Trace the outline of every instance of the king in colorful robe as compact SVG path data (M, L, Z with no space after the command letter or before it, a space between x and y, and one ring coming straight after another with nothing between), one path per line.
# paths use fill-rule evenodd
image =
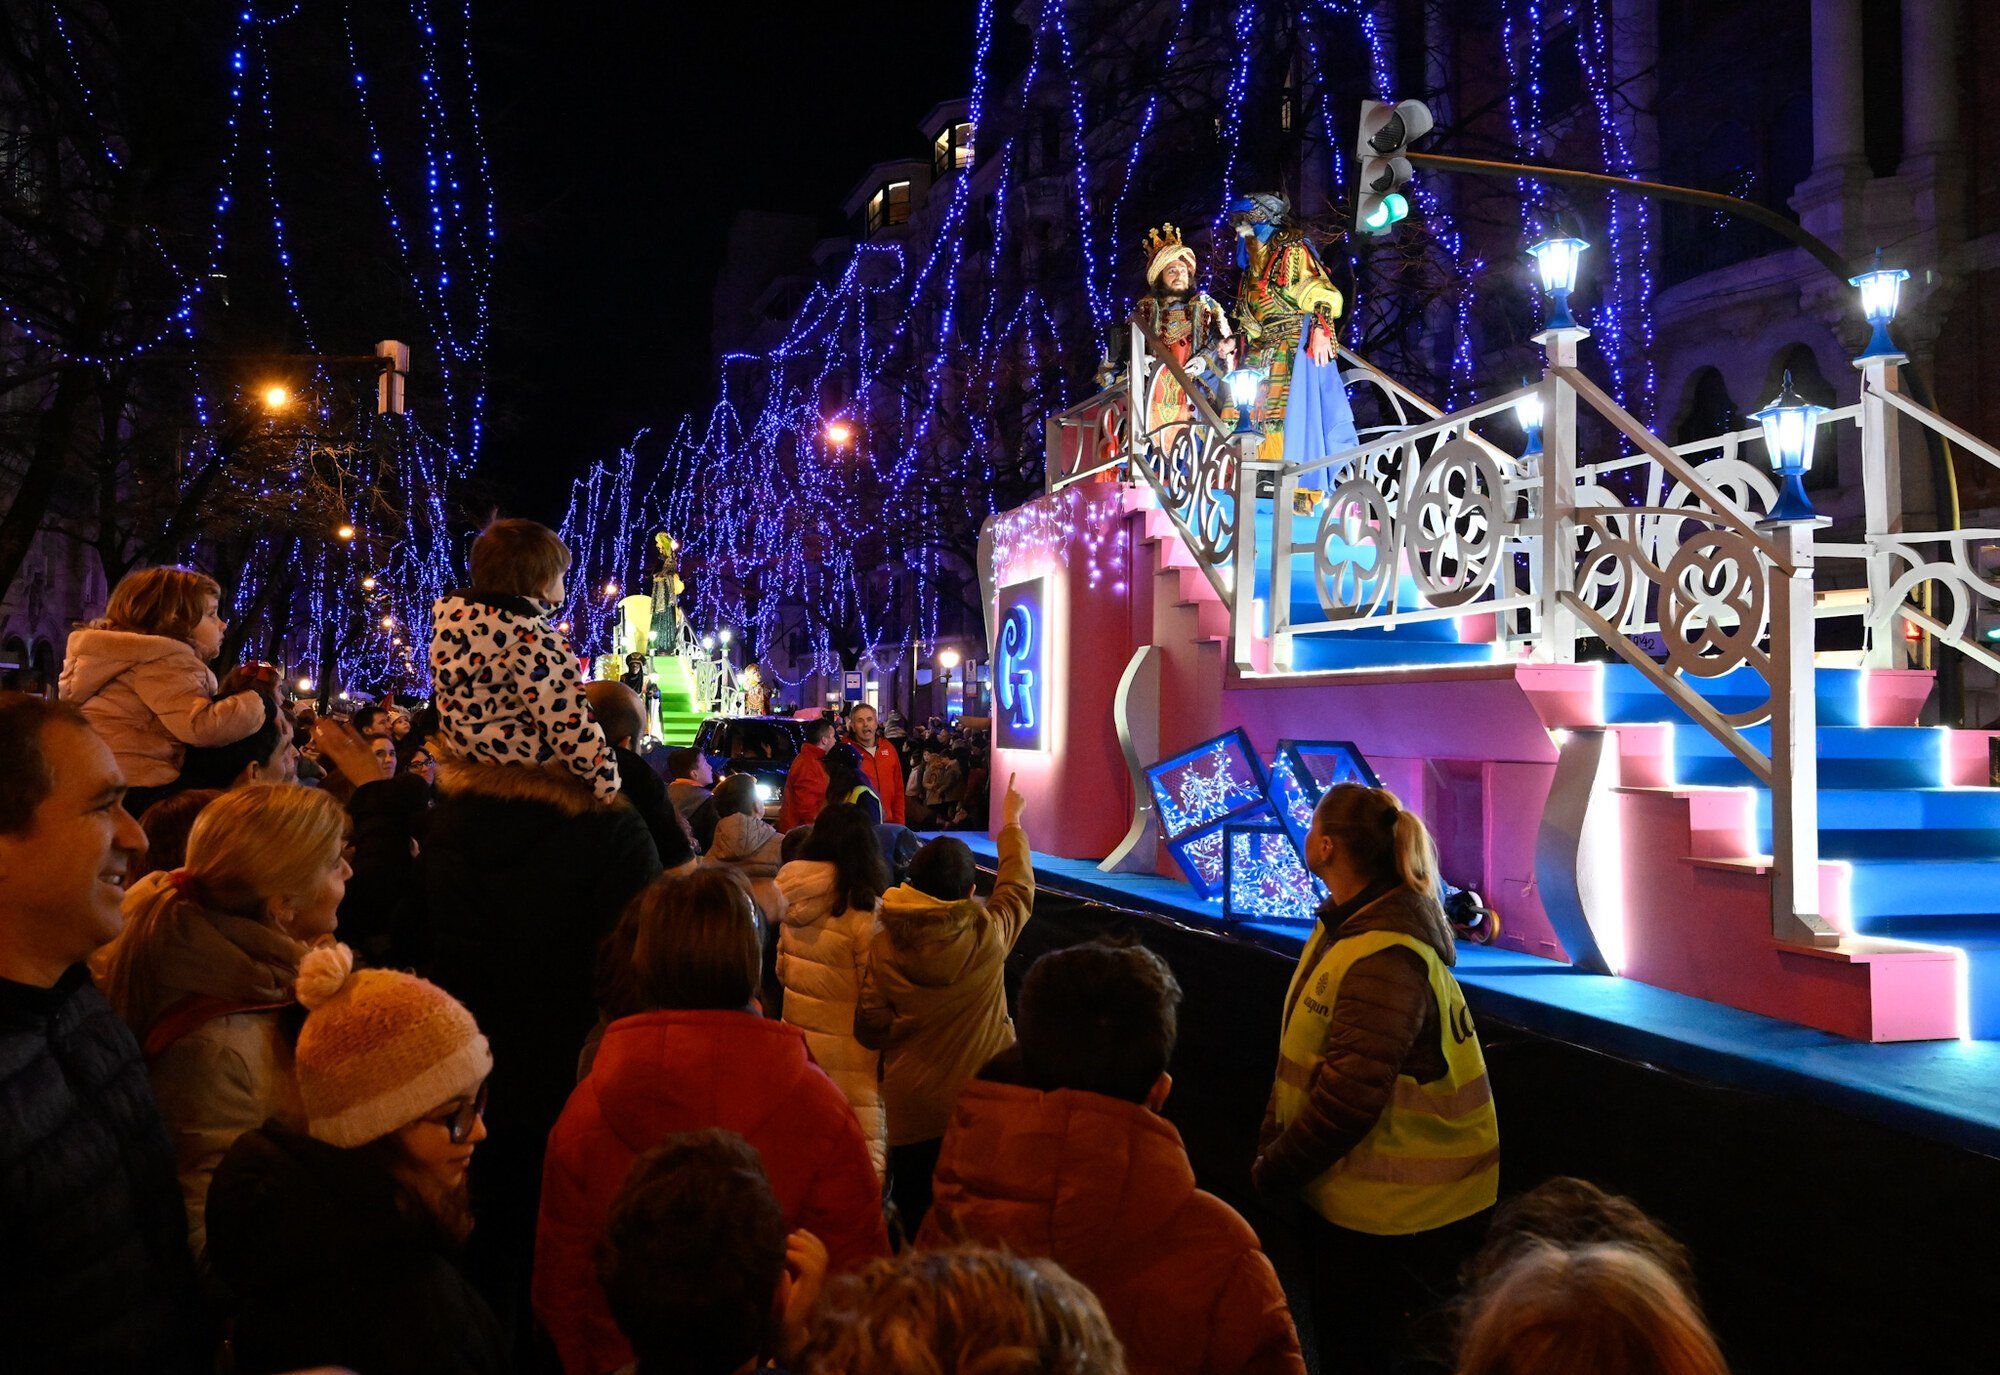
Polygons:
M1148 293L1137 300L1131 317L1144 326L1192 379L1197 381L1220 365L1226 367L1235 347L1227 314L1218 301L1195 286L1196 257L1175 226L1168 224L1149 232L1144 242ZM1170 449L1174 428L1187 425L1193 411L1188 397L1171 375L1165 375L1153 389L1148 407L1147 428L1163 449Z
M1344 309L1343 298L1305 233L1289 222L1290 204L1281 194L1257 193L1233 201L1230 219L1239 237L1238 261L1241 272L1236 311L1250 366L1259 367L1267 376L1260 428L1265 436L1258 457L1290 463L1306 463L1345 451L1358 443L1352 413L1337 366L1335 323ZM1309 510L1332 476L1323 469L1301 478L1301 508Z

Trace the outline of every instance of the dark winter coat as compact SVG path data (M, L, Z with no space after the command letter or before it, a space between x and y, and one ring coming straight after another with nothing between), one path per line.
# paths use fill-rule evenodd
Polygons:
M1426 1084L1447 1073L1437 1006L1423 961L1406 948L1391 948L1356 962L1343 978L1332 1012L1327 1050L1311 1080L1308 1101L1298 1118L1279 1134L1271 1107L1267 1111L1253 1178L1258 1189L1271 1197L1285 1196L1332 1167L1370 1132L1386 1108L1401 1074ZM1455 944L1436 899L1404 886L1374 886L1344 904L1325 902L1309 946L1315 957L1331 942L1371 931L1394 931L1427 943L1447 967L1455 964Z
M719 1127L742 1135L758 1152L789 1227L810 1230L827 1246L834 1271L855 1270L888 1252L877 1175L859 1126L842 1092L810 1058L800 1029L750 1013L712 1010L660 1010L615 1020L551 1136L541 1193L534 1280L534 1307L572 1375L599 1375L631 1360L598 1284L593 1256L615 1197L638 1155L676 1133Z
M348 1152L269 1124L239 1138L213 1178L208 1204L209 1258L238 1301L232 1343L240 1375L339 1365L365 1375L495 1375L509 1368L502 1332L491 1311L460 1272L455 1247L432 1220L409 1212L388 1176Z
M427 952L418 969L464 1002L489 1039L495 1063L487 1121L490 1134L472 1178L479 1222L470 1244L469 1267L506 1322L516 1321L524 1306L532 1255L535 1202L547 1136L575 1083L578 1053L596 1022L596 962L600 945L632 896L662 871L655 844L638 812L622 801L600 804L587 786L556 770L456 762L440 769L439 795L421 858Z
M416 958L405 946L423 915L417 854L427 830L433 791L420 775L405 773L394 778L362 784L349 798L353 868L339 911L339 937L371 963L382 967L407 967Z
M683 827L669 798L665 780L633 750L613 744L612 751L620 770L621 795L640 814L653 838L663 869L672 870L696 858L687 830Z
M78 964L47 990L0 979L0 1365L12 1372L181 1372L208 1370L215 1348L198 1296L172 1148L157 1109L139 1047L129 1029L90 985L87 967Z

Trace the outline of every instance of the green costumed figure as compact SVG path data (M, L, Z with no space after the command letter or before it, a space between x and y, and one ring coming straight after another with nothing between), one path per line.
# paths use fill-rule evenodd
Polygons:
M1237 199L1231 206L1231 221L1239 237L1238 262L1242 269L1236 311L1251 365L1265 370L1267 381L1260 428L1265 436L1258 457L1290 463L1307 463L1343 452L1359 444L1351 410L1337 366L1334 323L1343 311L1343 298L1304 232L1289 222L1290 203L1281 195L1260 193ZM1330 475L1323 469L1301 478L1299 503L1302 510L1311 510Z

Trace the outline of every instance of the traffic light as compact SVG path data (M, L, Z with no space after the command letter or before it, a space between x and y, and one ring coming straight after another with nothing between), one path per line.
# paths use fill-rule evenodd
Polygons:
M1421 101L1408 100L1393 104L1372 100L1363 100L1357 148L1358 188L1355 221L1358 230L1374 234L1384 234L1409 214L1409 201L1401 189L1409 182L1413 170L1405 154L1411 144L1431 131L1434 122L1428 109Z

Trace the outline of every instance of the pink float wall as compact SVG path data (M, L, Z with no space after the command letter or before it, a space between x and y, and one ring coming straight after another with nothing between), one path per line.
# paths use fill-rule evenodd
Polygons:
M1012 773L1027 804L1024 823L1036 851L1067 858L1100 858L1115 848L1126 831L1132 809L1132 790L1113 724L1113 705L1119 681L1150 607L1149 589L1133 574L1151 555L1135 548L1132 533L1140 518L1128 511L1126 488L1104 485L1078 489L1077 495L1039 500L1065 503L1040 540L1024 540L997 572L996 590L1038 577L1047 577L1044 611L1043 700L1047 714L1049 748L1037 751L996 749L991 781L991 818L997 831L1004 791Z

